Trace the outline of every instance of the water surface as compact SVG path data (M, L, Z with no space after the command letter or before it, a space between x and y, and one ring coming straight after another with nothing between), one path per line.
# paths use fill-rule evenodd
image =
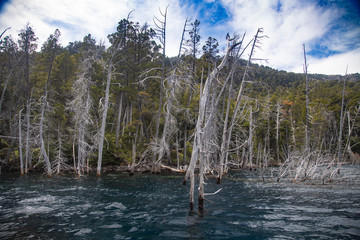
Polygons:
M7 239L355 239L360 237L360 184L355 182L347 182L325 185L313 185L309 184L261 182L255 172L240 171L228 174L224 179L222 185L216 185L214 177L207 179L206 192L214 192L220 188L223 190L213 196L207 196L204 212L189 212L188 194L189 186L182 186L182 176L165 176L141 174L130 177L124 174L107 174L98 179L91 175L77 180L74 175L56 176L50 179L43 175L33 174L26 176L0 174L0 239Z

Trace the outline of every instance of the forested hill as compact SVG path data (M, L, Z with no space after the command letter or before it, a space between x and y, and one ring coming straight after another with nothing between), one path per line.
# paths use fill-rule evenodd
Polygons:
M120 165L131 166L132 172L138 165L158 172L162 163L182 169L186 166L196 167L201 158L204 170L215 170L221 174L231 165L240 167L280 165L289 161L290 153L321 152L342 161L356 161L360 152L359 123L359 111L360 87L359 74L343 76L308 75L309 85L307 102L305 74L289 73L257 65L253 62L244 60L238 55L243 47L240 40L235 38L228 42L228 48L224 56L219 56L217 39L209 37L204 46L200 46L197 20L190 24L191 31L186 31L178 58L167 58L163 44L166 36L164 29L153 30L148 26L122 19L119 23L117 30L108 36L111 46L107 48L100 44L89 34L81 40L62 47L59 43L61 32L57 29L39 49L36 34L29 25L22 29L17 43L9 36L4 36L0 41L0 88L1 92L0 109L0 156L2 168L15 169L25 173L31 169L44 170L50 175L55 172L75 171L80 175L96 168L98 176L106 165ZM247 45L255 47L263 32L259 28L257 38ZM305 138L309 143L304 147Z

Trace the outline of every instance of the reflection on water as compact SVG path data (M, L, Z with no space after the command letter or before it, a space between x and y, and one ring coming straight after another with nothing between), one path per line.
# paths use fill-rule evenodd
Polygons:
M254 172L240 171L230 173L225 177L221 186L214 184L215 178L207 179L206 192L214 192L221 187L222 191L216 195L207 197L209 201L205 202L206 209L200 215L197 211L188 213L188 186L182 186L182 176L136 175L131 177L120 174L107 174L98 179L93 176L87 176L76 180L74 176L54 176L51 180L41 175L32 174L28 176L2 174L0 178L0 239L7 239L150 239L292 239L315 238L319 239L338 238L353 239L360 236L360 183L340 183L328 185L316 185L293 183L258 182L259 177Z

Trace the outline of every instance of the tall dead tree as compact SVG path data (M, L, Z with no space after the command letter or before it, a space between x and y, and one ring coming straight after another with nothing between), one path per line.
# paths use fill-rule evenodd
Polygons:
M186 19L182 36L180 43L179 51L175 65L174 69L171 70L171 74L165 79L164 86L166 98L166 102L164 106L165 112L164 122L164 126L162 132L162 136L159 142L155 147L155 151L158 154L156 163L157 165L161 164L161 159L165 156L170 157L170 141L172 136L176 133L177 129L177 124L176 120L174 116L180 109L177 105L180 94L183 93L184 89L187 84L187 78L183 78L178 75L178 68L180 64L180 56L182 48L183 39L186 25L188 20Z
M105 135L105 131L107 115L109 104L110 85L113 77L114 66L114 62L113 61L115 56L119 50L118 46L114 51L106 65L107 71L107 76L105 92L105 97L103 105L101 123L99 135L98 150L98 154L97 173L97 177L100 177L101 173L102 162L103 152L103 147Z
M158 38L162 46L162 66L161 70L160 91L159 102L158 106L158 110L156 118L156 126L154 139L155 141L155 145L158 145L159 141L158 139L159 137L160 120L161 114L162 106L164 91L165 69L166 49L166 30L167 12L167 8L166 6L164 14L159 8L159 11L163 19L164 20L159 20L158 18L154 16L154 24L156 25L156 29L155 30L158 36ZM153 156L152 171L153 172L158 172L161 170L160 167L161 162L157 157L157 152L155 152Z
M345 90L347 74L347 67L346 70L344 79L343 84L342 100L341 109L339 125L339 129L338 144L338 164L342 163L341 162L342 152L342 136L343 126L344 112L343 114L344 108Z
M226 155L227 154L226 152L228 148L227 143L228 125L230 114L230 108L232 96L233 87L234 83L234 74L238 64L241 54L239 54L241 48L241 44L237 52L234 56L235 61L232 65L228 78L230 78L230 84L228 88L228 96L225 115L223 129L221 144L220 151L220 155L219 168L218 172L221 173L224 171L224 167ZM220 173L217 179L217 183L220 184L221 180L221 178ZM245 33L242 38L241 43L242 45L245 35ZM229 47L229 37L228 40L228 44L227 44Z
M32 93L30 82L30 64L31 56L35 51L37 47L36 42L38 38L36 36L29 23L27 23L25 29L20 30L18 44L22 54L19 60L24 73L24 83L25 89L24 91L26 115L26 126L25 149L25 174L29 170L27 169L32 167L31 160L31 149L32 143L30 138L32 133L33 128L31 122Z
M310 118L309 99L309 92L308 73L308 67L306 59L306 55L305 44L303 44L304 60L304 69L306 84L306 130L305 135L306 133L305 142L305 152L308 154L310 151Z
M223 152L222 157L220 160L220 164L224 164L219 173L217 182L220 183L221 181L221 177L223 173L223 171L227 171L227 162L229 151L230 141L231 143L232 132L237 122L242 98L246 82L248 81L248 74L250 67L255 48L259 46L258 45L261 39L266 36L260 35L263 33L263 29L259 28L254 38L248 44L249 46L252 42L252 47L249 56L243 75L239 90L238 91L235 107L227 132L227 137L225 147L226 148L222 150Z
M52 173L52 170L50 160L47 152L45 147L45 143L43 133L45 117L45 113L48 107L48 97L49 89L53 67L53 65L57 49L58 44L58 39L60 36L60 32L57 28L55 32L55 33L49 37L48 41L45 46L49 52L48 53L50 54L49 65L47 80L45 85L44 94L42 98L41 109L40 123L39 128L40 146L41 154L45 161L47 172L48 177L51 177Z
M199 185L199 194L198 198L199 202L199 209L203 209L204 195L204 175L205 171L204 160L205 159L204 154L203 144L207 136L203 136L208 132L209 122L205 118L207 109L206 108L211 98L211 87L216 80L219 73L226 65L229 59L230 53L241 43L235 43L230 47L228 48L226 54L223 59L219 66L214 69L209 76L208 76L200 96L199 107L199 111L195 129L193 147L190 163L184 178L184 185L190 176L190 209L193 210L194 204L194 188L195 182L194 175L196 165L198 162L200 169L199 176L200 180ZM211 109L213 114L215 109Z
M22 141L22 122L21 124L22 120L21 121L22 117L22 113L21 115L23 109L22 108L19 112L19 119L18 123L19 131L19 151L20 163L20 167L21 175L25 174L24 173L24 169L23 154L22 150L23 146Z
M276 105L276 137L275 135L276 143L276 151L277 163L280 164L280 149L279 145L280 135L280 117L281 105L279 101L278 101Z
M102 111L101 124L99 132L98 150L97 174L96 172L97 177L100 177L101 173L102 162L103 154L103 148L105 136L105 130L106 126L107 114L109 106L109 102L110 88L111 82L114 76L115 68L117 63L116 59L123 49L126 39L126 34L128 23L129 18L132 11L128 14L127 21L123 21L124 25L120 31L120 36L112 40L114 41L112 45L109 49L110 56L108 60L104 65L104 68L106 72L106 81L105 94L104 101L102 105Z
M77 142L77 158L78 160L76 168L76 173L80 176L84 173L85 161L94 147L90 142L92 138L88 132L89 130L89 126L92 122L90 111L93 105L93 100L90 93L90 89L92 84L92 78L93 65L98 58L95 45L89 45L89 49L85 50L81 52L81 63L80 61L77 77L72 87L71 91L73 98L68 104L68 108L74 113L73 118L75 137L74 141Z

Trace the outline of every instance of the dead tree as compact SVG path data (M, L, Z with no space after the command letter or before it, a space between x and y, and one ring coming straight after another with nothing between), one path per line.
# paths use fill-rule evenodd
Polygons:
M235 61L232 66L232 67L228 76L231 80L230 79L230 84L228 90L228 97L226 109L224 122L223 129L221 145L220 150L220 157L219 168L218 173L221 173L224 171L225 158L227 153L225 152L228 148L226 138L227 140L228 128L228 123L230 114L231 94L233 90L234 78L234 74L237 67L237 63L240 58L239 52L241 48L241 46L237 49L239 49L236 54L235 57ZM221 177L220 174L219 174L217 178L217 182L219 185L221 181ZM244 41L245 34L244 33L241 43L242 45L243 39ZM227 45L229 46L229 39Z
M306 81L306 128L305 148L305 152L308 154L310 151L310 117L309 100L309 92L308 73L308 69L307 71L308 66L307 64L306 57L305 44L303 44L304 60L304 70Z
M109 104L110 85L113 77L114 66L113 59L117 52L118 52L118 48L117 48L112 55L106 67L107 69L107 78L105 92L105 97L103 105L100 132L99 134L98 151L97 175L97 177L100 177L101 173L102 160L103 154L103 147L105 135L105 131L107 115Z
M224 164L224 166L220 171L218 175L218 179L217 182L220 183L221 181L221 177L225 168L225 172L227 168L227 161L229 152L229 148L231 140L232 134L233 129L237 122L238 116L239 111L244 89L248 78L248 73L249 71L252 58L255 48L258 47L259 42L264 36L260 35L263 33L263 29L259 28L253 40L248 43L249 46L252 42L252 47L249 56L243 75L239 90L238 91L235 108L227 131L227 137L225 145L225 149L221 150L223 151L222 157L220 160L220 164Z
M347 74L347 67L346 70L345 75L343 83L342 101L341 108L340 118L339 125L340 123L339 129L338 146L338 164L342 163L341 162L342 152L342 137L343 125L344 113L343 115L344 108L343 110L344 106L345 90Z
M53 67L53 63L56 55L58 38L60 37L60 32L57 28L55 32L55 33L49 37L48 42L50 53L49 51L50 56L50 60L47 79L45 86L45 90L43 98L42 96L40 123L39 128L40 146L41 154L45 161L47 172L48 177L51 177L52 173L52 170L49 157L47 152L45 148L45 144L43 136L43 132L45 117L45 113L47 109L48 105L48 95L51 77L51 75Z
M276 151L277 163L280 164L280 149L279 145L280 135L280 117L281 105L279 101L278 101L276 105L276 137L275 135L276 141Z
M177 123L174 114L180 111L180 107L176 105L178 105L178 100L180 95L188 84L186 77L179 76L178 70L181 64L180 61L180 57L182 49L182 45L185 31L186 31L187 19L186 19L183 32L176 63L174 69L172 69L171 73L165 80L166 85L164 85L165 88L166 102L164 106L165 112L164 125L161 138L158 144L155 148L158 156L157 158L156 165L161 165L161 161L164 156L167 156L167 158L170 158L170 141L172 136L176 133L177 129Z
M18 123L19 127L19 151L20 163L20 167L21 175L25 174L24 173L24 169L23 154L22 150L23 146L22 141L22 119L21 121L22 117L22 113L21 115L23 109L22 108L19 112L19 119Z
M194 204L194 188L195 182L194 175L196 164L199 163L200 170L199 175L200 179L199 188L199 209L203 209L204 195L204 176L205 172L204 159L204 154L203 143L205 139L204 136L205 132L208 132L206 127L211 125L209 125L205 118L207 109L206 108L210 99L211 88L210 88L220 72L226 65L229 59L230 53L241 43L236 43L227 49L226 54L223 59L219 66L215 68L207 78L206 82L200 96L199 107L199 111L195 129L193 147L190 163L184 178L184 185L190 176L190 209L193 210ZM214 112L214 109L211 110Z
M68 108L75 114L73 119L75 136L74 143L77 142L77 158L78 160L76 170L77 174L80 176L84 173L85 163L86 158L88 158L89 154L95 147L90 144L92 138L88 132L89 130L89 126L92 122L90 111L93 105L93 100L90 93L90 90L92 82L91 77L93 69L93 65L96 61L97 57L96 49L91 48L87 51L82 53L82 60L79 66L77 77L72 87L71 91L73 98L68 104ZM74 155L74 166L75 164L75 153Z
M156 118L156 123L155 136L154 136L156 146L158 143L160 121L162 105L163 98L164 92L163 88L164 88L165 73L165 69L166 47L166 28L167 12L167 8L166 6L164 14L160 9L159 11L163 18L163 20L159 20L158 18L154 17L154 22L156 26L155 32L156 31L157 32L160 42L162 46L162 67L161 71L160 92L158 108L158 112ZM156 172L161 171L160 164L161 166L161 161L157 160L157 158L156 154L154 154L153 159L152 172Z
M104 68L106 72L106 80L105 95L104 102L102 106L102 111L101 124L99 132L98 143L98 154L97 171L96 175L100 178L101 172L103 153L103 148L105 136L105 132L107 116L109 105L110 87L113 76L114 78L114 73L117 62L115 61L116 57L120 54L125 44L126 38L125 36L128 22L131 12L128 15L126 22L125 20L125 25L123 29L122 36L114 40L114 42L110 49L110 56L108 60L104 65Z
M118 146L119 146L119 138L120 132L121 118L123 103L123 98L124 94L125 93L121 92L118 108L118 112L116 126L115 141L115 145Z

